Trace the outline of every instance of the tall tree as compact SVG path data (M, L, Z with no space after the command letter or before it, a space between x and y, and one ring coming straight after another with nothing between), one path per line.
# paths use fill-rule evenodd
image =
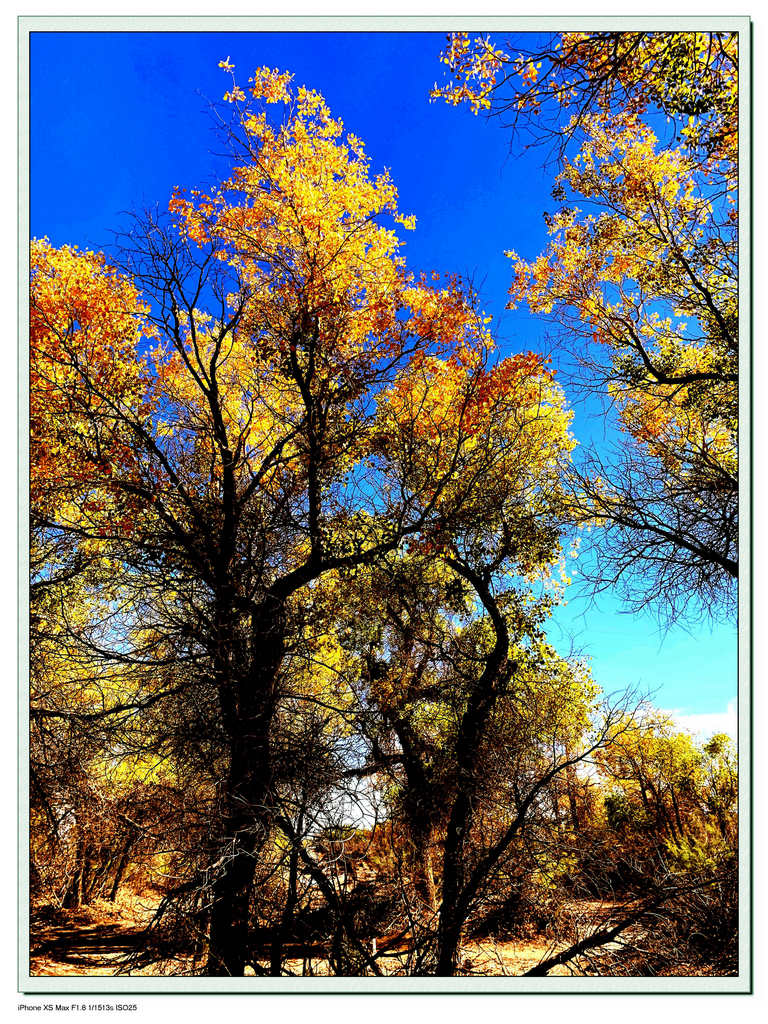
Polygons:
M738 476L737 141L738 61L736 35L719 33L567 33L515 55L516 40L505 48L458 33L443 56L456 78L433 93L509 119L513 127L535 141L553 141L561 167L553 193L563 206L545 217L552 240L544 254L531 261L509 252L515 268L509 305L527 302L532 311L561 325L565 347L581 362L580 384L616 406L620 429L613 451L592 449L583 460L576 480L584 514L603 523L594 576L597 586L622 586L632 606L659 602L669 616L684 614L692 596L714 614L732 609L738 566Z
M152 215L137 224L126 244L121 276L93 254L45 249L32 274L32 316L46 319L45 352L55 347L56 370L32 385L42 436L55 431L58 445L56 471L71 500L45 513L44 534L95 552L110 572L109 611L98 623L72 629L105 665L120 666L133 680L132 697L104 699L98 714L138 711L150 722L157 703L185 695L175 714L193 720L189 701L202 712L219 748L213 755L212 830L199 877L184 884L206 888L210 899L209 974L240 975L246 963L255 856L271 829L278 774L273 741L287 683L283 668L292 640L301 633L306 595L324 575L370 564L405 543L437 545L453 523L474 522L492 509L499 483L490 487L482 510L476 501L480 482L491 468L499 479L520 461L511 436L492 427L488 409L505 400L506 424L523 430L521 415L540 423L541 443L549 436L566 449L564 413L545 416L540 394L549 377L535 356L495 363L485 322L456 280L437 286L406 272L394 225L413 226L397 212L396 190L387 174L373 175L361 141L347 134L316 92L291 87L289 76L261 68L248 83L248 94L235 83L225 97L233 114L228 133L236 163L229 178L209 194L174 192L169 221ZM94 310L105 279L113 288L110 313L125 318L103 345L81 310ZM55 267L66 259L74 272L56 277Z

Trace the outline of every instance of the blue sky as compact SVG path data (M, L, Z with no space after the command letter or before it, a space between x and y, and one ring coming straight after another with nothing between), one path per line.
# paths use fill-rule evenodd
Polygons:
M417 215L417 231L407 234L405 254L412 270L452 271L472 278L488 313L494 316L502 351L548 348L547 327L521 311L504 311L511 269L503 251L512 248L529 259L545 248L547 237L542 213L555 207L551 194L553 170L543 170L543 150L510 151L509 134L498 121L479 119L466 110L428 101L429 88L443 73L438 57L445 38L441 34L209 33L33 33L31 40L31 235L47 235L53 244L75 243L84 248L108 249L130 210L156 204L165 208L173 186L198 187L224 168L208 105L219 100L230 83L217 61L229 56L242 82L256 66L267 65L294 72L297 82L320 90L346 127L364 140L375 169L389 168L399 190L401 211ZM573 587L568 606L559 612L551 639L564 651L572 644L591 658L594 677L607 692L631 685L651 692L656 705L691 716L723 714L736 695L736 631L734 625L674 627L662 635L652 614L627 616L609 596L593 607ZM596 429L594 409L578 408L573 430L581 438Z

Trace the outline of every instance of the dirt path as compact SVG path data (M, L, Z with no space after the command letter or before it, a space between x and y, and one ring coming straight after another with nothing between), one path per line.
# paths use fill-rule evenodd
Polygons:
M46 937L33 947L31 959L32 973L36 975L58 976L69 975L112 975L120 972L127 958L140 947L143 929L139 927L112 923L87 925L49 926L46 930Z
M98 899L86 907L65 911L48 906L35 908L30 921L30 971L33 976L109 976L126 972L128 958L146 946L145 930L157 905L158 897L153 892L142 898L126 893L113 902ZM130 974L141 974L146 972L135 967Z

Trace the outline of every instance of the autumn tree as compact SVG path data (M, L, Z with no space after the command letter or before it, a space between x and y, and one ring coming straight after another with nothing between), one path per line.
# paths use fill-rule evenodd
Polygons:
M724 733L704 742L697 742L692 735L681 731L665 715L649 712L632 725L613 746L599 755L601 770L615 785L614 793L608 797L609 821L618 826L624 824L639 831L647 830L654 845L666 843L668 849L682 851L690 846L702 848L713 843L733 849L735 842L734 819L736 807L736 764L732 741Z
M663 912L648 924L648 933L629 956L629 968L636 970L640 963L652 971L681 963L689 965L705 961L733 971L738 961L737 810L737 767L733 741L722 733L705 741L679 729L667 716L648 708L614 744L597 755L604 789L607 834L604 839L612 851L606 863L613 862L616 885L634 893L666 893Z
M106 662L100 655L100 638L115 620L113 566L102 541L106 522L119 523L135 508L131 498L111 486L111 474L126 470L132 459L130 445L133 440L110 415L110 403L137 404L141 390L139 365L134 355L143 331L149 330L144 318L146 308L133 285L98 256L65 246L56 251L43 239L31 244L30 361L30 724L30 771L34 840L32 853L36 877L56 901L74 905L87 900L97 885L114 898L125 870L124 853L137 842L137 830L125 821L103 778L107 750L114 749L117 721L141 705L147 693L147 680L119 657Z
M46 543L66 543L98 560L110 578L103 615L66 627L105 670L124 680L85 699L85 714L128 715L131 729L145 722L157 757L205 764L210 827L198 856L199 872L184 882L180 894L204 890L210 907L208 973L242 975L247 954L255 855L270 834L280 777L275 744L278 724L288 705L286 663L304 627L307 594L325 575L371 564L408 541L435 551L457 522L466 530L491 513L509 465L521 463L507 428L518 414L540 423L538 444L563 434L564 420L542 415L541 389L551 387L535 356L495 363L483 318L457 281L431 282L406 272L394 226L413 226L397 212L395 188L387 174L373 175L362 144L332 116L319 93L291 87L290 76L261 68L243 90L235 82L225 98L232 112L229 139L235 159L231 176L209 194L174 192L168 219L152 215L136 222L116 272L99 256L41 245L32 280L33 323L43 322L42 342L33 336L33 360L46 368L33 380L34 434L40 451L55 434L55 463L38 471L65 500L49 507L36 497ZM548 476L519 478L525 494L545 491ZM490 467L495 476L481 507L477 495ZM502 401L507 417L497 433L490 420ZM525 558L539 559L535 529ZM173 708L168 729L156 708Z
M593 576L596 586L621 586L632 605L659 604L672 616L684 613L693 595L712 613L732 608L737 572L738 498L737 132L738 72L737 35L725 33L564 33L526 50L524 37L505 46L461 33L452 36L443 57L454 77L432 94L504 118L528 140L553 142L560 168L552 195L563 205L546 219L551 240L545 253L530 261L510 251L514 271L509 304L527 303L533 312L562 326L564 346L581 361L580 384L613 404L621 431L612 450L593 448L582 461L575 481L584 514L602 523ZM642 566L642 583L632 578Z
M475 439L457 483L464 496L454 515L409 544L405 557L393 554L371 572L341 614L344 641L357 660L358 688L365 714L358 719L369 753L362 771L390 779L392 812L410 840L415 903L410 925L415 947L412 969L419 973L455 974L465 922L491 879L510 854L555 780L614 735L615 715L589 740L589 699L578 671L570 670L544 641L543 626L551 600L540 588L545 581L555 583L560 562L560 541L566 497L559 482L571 445L561 395L546 368L530 356L512 357L483 373L480 405L463 400L458 365L433 361L428 379L413 373L393 389L389 457L408 472L423 472L453 450L455 433L467 430Z

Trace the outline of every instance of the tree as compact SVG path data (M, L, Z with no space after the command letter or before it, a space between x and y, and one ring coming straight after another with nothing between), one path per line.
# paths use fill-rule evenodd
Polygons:
M510 252L514 267L510 306L526 301L533 312L553 319L564 328L564 345L581 360L581 385L602 395L617 409L620 432L613 451L593 448L582 461L575 483L584 518L594 517L603 527L593 579L597 586L621 586L634 607L656 601L672 617L684 613L693 595L711 613L732 609L737 572L738 512L737 424L738 420L737 216L736 187L737 36L719 33L566 33L522 54L461 34L454 35L443 58L457 77L433 94L508 118L515 130L531 131L534 141L554 140L561 167L553 194L564 205L546 219L552 239L545 253L531 261ZM642 582L634 579L638 565L644 570Z
M131 497L112 486L112 476L131 471L131 437L109 413L114 402L134 408L142 390L136 352L141 336L152 332L145 319L147 309L133 284L106 264L104 257L65 246L56 251L45 239L31 244L30 360L30 702L30 776L34 830L32 852L35 875L57 902L72 906L87 901L99 887L114 899L126 867L125 856L139 839L138 826L127 824L119 800L105 783L105 752L114 748L117 722L146 699L148 682L118 658L107 664L99 655L99 635L115 621L113 565L101 539L107 521L116 529L137 509ZM146 799L135 792L137 815Z
M599 760L602 772L618 786L616 806L620 810L613 824L633 823L635 828L648 831L655 846L663 845L681 851L690 846L701 848L722 844L734 851L733 816L736 808L735 757L732 742L724 733L698 744L690 734L677 730L671 720L659 713L648 713L632 725L612 747L600 753Z
M397 212L395 188L387 174L373 176L361 142L347 135L316 92L290 87L290 77L262 69L249 82L250 101L235 83L226 98L233 111L229 137L237 161L230 177L210 194L176 192L170 202L171 222L152 215L137 223L126 243L120 274L98 256L46 249L33 269L32 309L46 325L45 347L33 339L36 360L44 362L55 349L56 371L33 383L40 439L55 429L59 446L54 476L72 500L45 515L44 536L94 553L110 571L109 607L99 622L67 626L101 664L119 668L131 681L131 698L109 693L91 713L135 712L157 725L151 709L169 700L179 727L200 711L212 735L209 846L199 854L200 874L182 884L180 895L205 887L210 903L208 973L241 975L246 961L255 855L270 834L276 796L275 730L286 698L284 664L302 630L304 598L324 575L374 563L403 544L435 545L452 523L474 521L492 507L493 489L479 507L477 481L492 466L502 475L515 455L508 436L493 429L489 411L503 401L511 425L519 400L541 426L542 441L562 435L567 419L543 416L547 372L533 355L494 363L487 328L456 280L440 288L407 274L391 222L412 225ZM123 318L103 344L81 309L97 311L105 280L112 289L110 316ZM274 104L286 110L282 122L266 116ZM61 261L74 265L73 273L56 276Z
M361 771L375 770L391 780L390 805L410 841L415 908L409 920L416 952L412 968L419 973L455 974L464 926L477 898L529 822L530 815L553 781L613 736L614 717L587 743L588 717L581 678L567 669L544 641L542 627L551 600L536 591L559 564L559 540L565 497L558 482L570 446L560 392L531 358L511 358L489 374L478 409L456 400L454 366L434 363L428 384L417 375L399 384L393 395L395 429L386 446L391 458L403 460L398 473L433 471L445 450L452 452L455 432L469 429L477 436L458 482L465 496L456 515L411 544L407 556L392 556L362 581L359 599L346 597L344 641L357 656L358 696L366 712L359 720L371 758ZM406 446L401 437L403 411L408 427ZM510 788L510 762L518 757ZM417 448L411 441L414 431L422 442Z
M673 721L649 708L613 745L598 754L599 771L606 781L605 802L608 845L612 848L615 875L625 887L644 893L666 893L663 910L648 927L648 935L635 942L625 969L629 971L670 969L691 973L701 961L719 965L719 969L733 970L738 962L737 829L736 757L731 739L721 734L703 742L675 728Z
M688 142L703 154L734 166L737 158L738 46L737 34L726 32L659 32L597 31L519 35L500 45L487 37L470 38L466 32L452 33L440 58L455 78L433 88L432 96L456 105L467 101L475 114L481 111L503 118L514 132L527 133L527 144L549 143L557 156L563 157L571 140L578 139L583 123L600 110L607 113L617 108L643 115L655 107L671 118L690 117L683 131ZM571 117L564 122L563 111Z

